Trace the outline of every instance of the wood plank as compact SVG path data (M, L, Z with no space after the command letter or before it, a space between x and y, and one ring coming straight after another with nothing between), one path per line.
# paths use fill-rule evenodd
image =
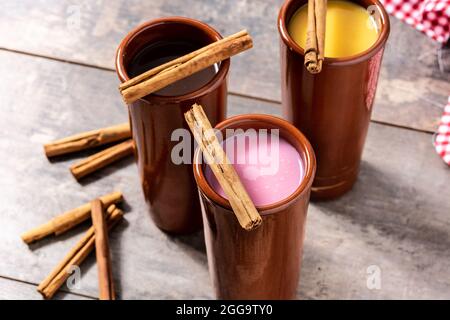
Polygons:
M70 164L89 152L50 163L43 154L42 143L77 132L127 121L126 109L117 90L118 81L113 73L44 59L0 51L0 62L7 68L5 77L0 80L0 94L3 100L0 119L0 150L10 154L0 168L3 209L0 214L5 219L0 237L4 242L0 246L0 275L36 283L40 282L75 243L87 226L81 227L59 238L44 240L28 248L18 237L24 231L46 221L57 214L86 202L97 196L117 189L123 191L127 202L126 221L110 235L115 282L120 296L126 298L210 298L211 293L205 255L203 251L203 237L201 233L191 237L174 239L160 232L150 221L141 192L137 171L131 159L120 162L86 179L81 186L75 181L69 171ZM82 267L82 288L74 292L97 296L97 277L93 254ZM267 103L250 104L248 99L230 97L230 103L233 107L232 115L243 111L266 113L280 110ZM140 258L138 252L144 252L145 259Z
M83 0L76 4L68 0L24 0L19 3L13 2L5 2L0 5L0 47L24 51L111 69L114 65L114 53L119 42L129 30L141 22L162 16L177 15L187 16L202 20L212 25L225 35L233 33L243 28L247 28L254 38L255 48L249 52L234 58L231 71L230 90L236 93L280 102L280 81L278 39L276 23L279 8L284 0L262 1L237 1L232 3L225 0L197 1L193 0L173 1L158 0L146 1L133 0L95 1ZM435 130L450 91L450 73L442 74L438 68L436 55L437 45L420 33L392 17L392 32L386 52L373 116L374 120L431 132Z
M8 279L0 277L0 300L43 300L42 296L36 291L36 285L31 284ZM60 291L55 295L54 300L90 300L93 298L90 298Z
M62 159L50 164L43 154L42 143L69 134L126 120L126 111L116 88L117 80L111 72L0 51L0 63L6 68L0 82L0 95L3 99L0 115L0 152L7 155L0 166L0 190L2 230L0 234L0 275L34 283L40 282L78 239L87 226L82 226L59 238L47 239L28 248L19 238L20 233L49 219L54 215L114 189L122 189L127 200L125 221L111 235L113 271L119 297L124 299L213 298L206 262L202 235L170 237L158 230L149 219L139 185L137 171L132 161L123 161L96 174L81 186L71 177L68 168L76 156ZM434 152L431 142L431 135L377 124L371 124L359 181L352 192L337 201L311 204L309 212L302 277L298 293L298 298L450 298L450 253L447 249L449 245L450 205L448 201L450 172ZM278 105L230 95L230 114L253 112L280 113ZM82 267L82 286L74 292L97 297L97 277L93 254ZM377 264L382 270L382 290L368 290L366 286L366 267Z
M437 57L438 45L424 35L391 16L391 34L384 55L381 73L372 118L374 120L431 132L436 130L445 105L450 94L450 73L442 73L439 69Z
M431 141L431 135L375 124L371 124L364 153L360 176L353 190L337 201L315 203L309 213L303 269L299 295L306 298L355 299L450 299L450 252L448 248L450 244L450 202L448 198L450 191L450 170L435 153ZM373 265L378 266L381 271L381 290L369 290L366 285L368 268Z

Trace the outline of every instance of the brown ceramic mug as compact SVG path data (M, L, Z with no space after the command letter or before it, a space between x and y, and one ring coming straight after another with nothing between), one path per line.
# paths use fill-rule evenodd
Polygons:
M179 141L171 141L171 137L174 130L181 128L189 130L183 116L193 103L198 103L204 106L205 112L213 125L223 120L226 114L227 96L227 76L230 64L229 59L220 63L217 71L210 81L203 86L196 90L182 95L172 96L152 94L138 100L129 106L129 116L133 139L135 143L135 153L143 190L146 201L149 205L151 215L156 225L161 229L169 233L180 234L190 233L201 229L202 221L196 186L192 172L191 164L175 164L171 159L171 150ZM142 24L130 32L122 41L118 48L116 55L116 71L121 82L129 80L131 64L136 56L151 44L166 41L189 43L198 48L209 44L222 38L220 34L211 27L199 21L182 17L167 17Z
M273 204L256 207L262 217L262 225L254 231L246 231L239 225L228 200L219 195L210 185L204 175L205 164L200 164L201 152L197 148L194 158L194 175L197 183L202 206L203 221L209 268L217 298L222 299L295 299L299 279L306 219L311 187L316 167L314 152L310 144L300 131L283 119L268 115L251 114L232 117L218 124L216 128L224 134L226 129L279 129L279 135L291 144L299 153L304 165L304 177L300 185L290 196Z
M304 66L304 50L294 42L288 32L288 23L295 12L309 1L305 0L287 0L281 8L278 19L278 28L281 39L280 43L282 104L284 117L301 130L312 144L317 158L317 170L311 193L312 199L330 199L341 195L350 190L357 178L362 153L369 124L385 44L390 30L389 17L380 2L376 0L354 0L354 2L366 8L377 11L374 16L380 29L379 37L374 45L364 52L350 57L336 58L325 58L322 71L316 75L310 74Z

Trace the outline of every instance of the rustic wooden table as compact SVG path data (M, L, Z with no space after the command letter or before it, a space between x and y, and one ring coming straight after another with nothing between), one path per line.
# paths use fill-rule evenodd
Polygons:
M122 161L95 174L79 185L70 174L68 168L78 155L50 163L43 154L42 143L74 133L126 121L127 115L117 89L118 81L113 68L115 49L128 30L141 22L161 16L182 15L200 19L212 25L226 36L246 27L254 37L255 47L251 52L233 58L230 78L229 115L258 112L280 114L280 99L277 16L282 0L242 0L124 1L23 0L0 2L0 98L0 150L2 157L0 168L1 227L0 232L0 299L40 299L35 287L59 261L87 227L87 223L59 238L50 238L28 247L18 238L22 232L48 220L56 214L77 206L97 196L116 189L122 190L126 198L126 220L111 235L113 270L119 297L125 299L214 298L209 279L202 233L185 237L169 237L153 225L146 211L133 159ZM373 116L363 157L362 167L358 182L350 193L335 201L310 204L301 280L298 289L298 298L309 299L450 298L450 170L433 151L432 138L450 90L450 75L438 71L436 56L437 45L423 35L392 18L392 32L385 55ZM97 298L97 278L94 254L83 264L80 288L64 288L55 298L74 299ZM373 264L381 270L381 289L371 291L367 286L367 268Z

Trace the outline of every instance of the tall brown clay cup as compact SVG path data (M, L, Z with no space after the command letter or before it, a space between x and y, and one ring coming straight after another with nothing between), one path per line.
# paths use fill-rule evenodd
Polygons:
M378 0L354 0L354 2L372 10L380 31L378 39L372 47L357 55L341 58L325 58L322 72L316 75L310 74L304 66L304 50L294 42L288 32L288 23L298 8L307 3L307 0L287 0L281 8L278 19L278 28L281 39L280 43L282 100L284 117L301 130L312 144L317 158L317 170L311 193L312 199L330 199L341 195L350 190L357 178L362 153L369 124L385 44L390 31L389 17Z
M205 85L199 89L188 94L177 96L164 96L152 94L140 99L129 106L129 116L133 137L136 147L135 153L145 199L149 205L151 215L156 225L161 229L169 233L182 234L193 232L201 229L202 223L201 214L196 185L192 172L191 164L175 164L171 159L171 150L179 141L171 141L172 132L180 127L189 130L183 115L195 102L204 106L206 114L213 125L223 120L226 114L227 94L227 76L230 64L230 60L225 60L220 65L217 74ZM121 83L129 79L128 68L134 57L149 44L169 40L191 42L196 45L203 46L218 40L222 38L220 34L209 26L196 20L180 17L169 17L151 21L143 24L130 32L122 41L117 51L116 58L116 69Z
M287 198L278 202L257 208L262 217L262 225L254 231L246 231L241 227L232 211L228 200L222 197L212 189L204 175L205 164L199 164L201 157L201 151L197 150L194 157L194 173L197 183L202 206L203 220L209 268L217 298L222 299L295 299L299 279L307 210L309 202L310 190L314 176L316 166L314 154L311 146L305 137L292 125L286 121L272 115L238 115L220 123L215 127L224 133L226 129L279 129L280 136L292 144L298 151L304 164L305 175L299 187Z

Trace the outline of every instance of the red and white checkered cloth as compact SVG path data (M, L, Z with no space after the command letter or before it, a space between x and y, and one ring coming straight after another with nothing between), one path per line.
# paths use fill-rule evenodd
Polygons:
M405 22L413 26L435 40L441 43L446 43L450 37L450 0L380 0L384 5L388 13Z
M437 152L449 166L450 164L450 96L448 102L448 103L444 110L444 114L441 120L435 140L434 144Z
M450 40L450 0L380 0L384 5L388 13L403 21L421 31L431 38L443 44ZM450 96L448 102L443 114L434 143L437 152L449 166L450 164Z

